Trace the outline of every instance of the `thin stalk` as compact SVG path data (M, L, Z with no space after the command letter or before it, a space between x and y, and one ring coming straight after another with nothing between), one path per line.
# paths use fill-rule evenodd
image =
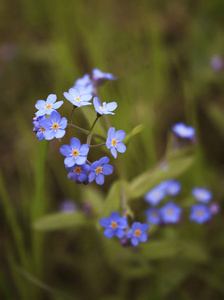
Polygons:
M72 123L72 118L74 111L74 110L78 107L73 105L73 108L71 114L70 113L69 123Z
M103 146L107 143L100 143L102 144L90 145L89 146L90 148L101 147L99 146Z
M74 129L75 129L80 132L84 134L89 135L89 131L77 126L73 124L69 124L66 126ZM96 137L100 138L102 140L106 140L106 138L101 135L96 133L92 133L93 136Z
M89 133L90 135L97 121L101 115L97 114L97 116L93 124L92 125L91 129L90 129Z
M92 134L89 134L87 138L87 141L86 143L89 147L91 142L92 136Z

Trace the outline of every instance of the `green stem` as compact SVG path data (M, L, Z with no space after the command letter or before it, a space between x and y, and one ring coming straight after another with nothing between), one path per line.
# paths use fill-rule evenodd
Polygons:
M74 129L75 129L80 132L84 134L89 135L89 131L77 126L73 124L69 124L66 126ZM96 133L92 133L93 136L96 137L100 138L100 139L105 141L107 139L101 135Z
M72 118L75 108L76 108L78 107L73 105L73 108L69 119L69 123L72 123Z
M90 145L88 146L91 148L93 148L102 146L106 144L107 143L100 143L102 144Z
M91 130L90 128L89 135L90 135L98 119L101 115L97 114L97 116L93 124L92 125Z

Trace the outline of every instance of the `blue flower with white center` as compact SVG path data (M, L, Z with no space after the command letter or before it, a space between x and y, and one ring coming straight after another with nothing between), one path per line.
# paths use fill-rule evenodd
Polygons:
M139 242L146 242L148 238L147 233L145 232L147 232L149 228L149 224L146 223L142 224L139 222L134 222L131 229L130 229L126 235L126 237L131 239L131 242L133 246L138 246Z
M199 224L205 223L211 219L211 212L207 206L203 204L196 204L191 207L190 220L195 222Z
M67 126L67 120L64 116L62 119L60 115L58 112L54 111L53 111L50 116L50 118L41 118L43 119L39 120L40 126L44 128L45 129L43 132L44 137L46 140L50 140L54 138L58 138L58 139L62 138L65 134L65 129Z
M116 77L109 73L104 73L98 69L97 70L96 68L92 70L92 74L93 82L94 86L98 86L102 85L105 81L109 80L112 81L110 80L114 80L118 79Z
M70 145L63 145L60 149L61 154L65 156L64 162L66 167L72 167L76 165L81 165L85 164L89 150L89 146L86 144L81 145L80 140L74 137L73 137L70 142Z
M88 178L88 174L90 171L90 166L88 164L84 164L82 165L75 165L72 167L66 167L66 169L71 172L69 172L67 177L70 179L74 180L77 183L83 182L87 182Z
M45 114L47 115L51 115L51 113L60 107L63 103L63 101L60 101L56 102L57 98L58 97L54 94L50 94L47 98L46 101L42 100L38 100L35 105L35 106L38 111L35 113L36 117L44 116Z
M92 95L88 90L82 89L78 90L77 88L70 88L68 92L69 93L65 92L63 93L64 97L74 105L74 106L79 107L89 105L91 105L92 104L88 102L92 99Z
M119 238L123 238L125 235L124 229L127 227L127 219L123 217L120 217L119 213L116 212L112 212L109 218L105 217L100 220L100 225L105 228L104 235L108 238L113 238L111 237L116 236Z
M212 198L212 194L211 191L208 190L204 188L194 188L192 191L192 193L196 200L204 203L208 203L211 199Z
M161 222L160 213L159 215L159 210L156 208L150 208L146 210L146 216L148 223L153 224L160 224Z
M179 124L175 124L172 128L173 132L177 135L182 138L188 138L193 139L195 134L195 130L194 128L189 126L189 127L187 126L183 123L177 123Z
M165 180L166 186L166 194L167 194L171 196L175 196L180 192L181 188L181 184L178 182L174 180L167 180L166 182Z
M126 151L126 147L122 142L125 137L126 134L125 133L123 130L118 130L116 133L114 127L111 127L108 132L107 135L108 136L106 141L106 145L107 149L110 149L111 153L114 157L115 158L117 158L117 151L121 153L123 153Z
M160 201L164 199L166 195L166 191L163 185L158 185L158 186L149 191L144 197L144 199L152 205L154 206L158 204Z
M40 120L46 119L45 118L45 116L42 116L38 118L34 118L34 119L33 123L34 127L33 131L36 132L36 137L40 140L38 141L42 141L44 137L44 133L45 129L44 128L40 126Z
M172 202L169 202L160 209L160 213L161 219L164 223L177 223L180 219L182 211L182 209L177 205Z
M109 114L113 115L115 114L111 111L114 111L117 107L117 103L115 102L111 102L107 104L106 102L103 102L103 105L101 105L100 100L96 97L94 97L93 100L94 107L97 113L101 115L105 114Z
M93 163L92 163L89 176L89 182L91 182L95 180L97 184L101 185L104 184L104 175L111 175L113 172L113 166L109 165L108 166L109 158L105 156L98 161L96 161Z

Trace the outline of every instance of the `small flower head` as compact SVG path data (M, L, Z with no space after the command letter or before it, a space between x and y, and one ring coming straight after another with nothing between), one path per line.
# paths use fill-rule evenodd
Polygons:
M175 196L180 192L181 188L181 184L178 182L174 180L169 180L167 181L166 182L166 194L170 195L171 196Z
M191 209L190 220L199 224L205 223L206 222L210 220L211 216L211 212L207 206L203 204L196 204L191 207Z
M97 70L96 68L92 70L92 74L93 82L94 86L98 86L102 85L105 81L109 80L112 81L110 80L114 80L118 79L111 74L109 73L104 73L98 69Z
M179 222L181 216L182 210L181 208L172 202L169 202L160 209L160 214L161 218L164 223L175 223Z
M126 151L126 147L122 142L125 137L126 134L125 133L123 130L118 130L116 133L114 127L111 127L108 132L107 135L106 145L107 149L110 149L111 153L114 157L115 158L117 158L117 151L121 153L123 153Z
M149 224L142 224L139 222L134 222L131 229L128 232L126 236L131 239L131 242L133 246L137 246L139 243L140 242L146 242L148 238L147 233L145 232L147 232L149 228Z
M38 141L42 141L44 138L44 133L45 129L41 126L40 125L40 121L45 119L45 116L42 116L38 118L33 118L33 123L34 127L33 131L36 132L36 137L40 140Z
M58 97L54 94L50 94L47 98L46 101L42 100L38 100L35 105L35 106L38 111L35 113L36 117L44 116L45 114L47 115L51 115L51 113L60 107L63 103L63 101L60 101L56 102L57 98Z
M85 74L82 78L77 79L75 83L73 88L83 91L87 91L85 92L92 94L93 90L93 85L89 74Z
M196 200L204 203L208 203L211 199L212 198L212 194L211 191L208 190L204 188L194 188L192 191L192 193Z
M219 204L217 203L212 203L209 207L209 209L212 215L213 214L217 214L219 212L220 208Z
M77 208L74 202L68 199L66 200L65 200L61 203L60 208L59 206L60 211L67 213L72 213L76 211L77 209Z
M159 210L156 208L150 208L146 210L146 216L148 223L153 224L160 224L161 222L160 213L159 215Z
M222 70L224 66L224 63L222 57L220 55L216 55L212 57L210 61L210 65L212 69L216 72L218 72Z
M85 164L87 158L86 157L89 151L89 146L86 144L81 145L80 140L74 137L73 137L70 142L70 145L63 145L60 149L61 154L65 156L64 162L66 167L73 167L76 165L80 165L78 166Z
M88 102L91 100L92 96L92 94L87 90L86 92L83 88L79 90L76 88L70 88L68 92L69 93L65 92L63 93L64 97L74 105L74 106L79 107L89 105L91 105L92 104Z
M98 98L96 97L94 97L93 100L94 107L97 113L101 115L105 114L109 114L113 115L115 114L111 111L114 111L117 107L117 103L115 102L111 102L107 104L106 102L103 102L102 106Z
M127 227L127 219L123 217L120 217L119 213L116 212L112 212L109 218L105 217L100 220L100 225L105 228L104 235L108 238L113 238L111 237L116 236L119 238L123 238L125 235L124 229Z
M90 170L90 166L88 164L85 164L81 165L75 165L72 167L66 167L67 170L71 172L68 173L68 178L73 180L77 183L87 182L88 180L88 174Z
M178 136L182 138L186 138L193 139L195 134L195 130L194 128L189 126L189 127L184 124L185 123L177 123L179 124L175 124L172 128L173 132Z
M54 138L58 138L58 139L62 138L65 134L65 129L67 126L67 120L64 116L62 119L60 115L58 112L54 111L53 110L49 118L41 118L43 119L39 120L40 126L44 129L46 129L43 131L43 135L46 140L50 140Z
M109 175L113 173L113 166L112 166L108 164L109 160L109 158L105 156L98 161L96 161L93 163L92 163L89 176L89 182L91 182L95 180L97 184L101 185L104 184L104 177L105 175Z
M160 201L164 199L166 195L166 191L164 187L162 185L158 185L160 186L157 186L148 192L144 197L144 199L152 205L154 206L158 204Z

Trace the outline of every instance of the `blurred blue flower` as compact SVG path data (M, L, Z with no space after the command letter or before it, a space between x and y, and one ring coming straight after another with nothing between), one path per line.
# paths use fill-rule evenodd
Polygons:
M180 219L182 211L182 209L177 205L172 202L169 202L161 208L160 209L160 214L161 218L164 223L177 223Z
M148 192L144 197L144 199L152 205L154 206L158 204L160 201L164 199L166 195L166 191L163 185L161 184L160 184Z
M174 180L167 180L166 183L166 194L170 195L171 196L175 196L180 192L181 188L181 184L178 182Z
M67 170L70 171L67 176L68 178L73 180L77 183L82 182L87 182L88 178L88 174L90 170L90 166L88 164L84 164L82 165L75 165L72 167L66 167Z
M67 126L67 120L64 116L62 119L60 115L58 112L54 111L53 110L49 118L41 118L43 119L39 120L40 126L44 128L46 130L44 131L43 132L44 137L46 140L50 140L54 138L54 137L59 139L63 137L65 134L65 129Z
M183 123L177 123L179 124L175 124L172 128L172 129L176 135L177 135L182 138L188 138L192 139L194 138L195 130L194 128L189 126L189 127L187 126Z
M60 210L61 211L67 213L72 213L76 211L77 209L76 205L75 204L72 200L66 199L68 200L65 200L61 203L59 208Z
M211 200L212 196L212 195L211 191L208 190L204 188L194 188L192 191L192 193L196 200L201 201L199 202L207 203Z
M148 223L153 224L160 224L161 222L160 213L159 215L159 210L156 208L150 208L146 210L146 216Z
M93 90L93 85L89 74L85 74L82 78L78 78L75 83L73 88L77 89L82 92L86 91L86 93L88 93L92 94Z
M217 203L212 203L209 207L210 212L213 214L217 214L219 212L220 208L219 204Z
M211 213L209 209L206 205L202 204L196 204L191 207L190 220L198 223L199 224L205 223L205 222L209 221L211 217Z
M44 116L45 114L50 115L51 115L51 113L60 107L63 103L63 101L60 101L56 102L57 98L57 97L55 94L51 94L47 97L46 101L42 100L38 100L35 105L35 107L38 111L35 113L36 117Z
M147 232L149 228L149 224L146 223L142 224L139 222L134 222L132 225L132 227L128 232L126 235L126 237L131 239L131 242L133 246L137 246L139 244L139 240L141 242L146 242L148 238L147 233L145 232Z
M126 147L122 142L125 137L126 134L125 133L123 130L118 130L116 133L114 127L111 127L108 132L107 135L108 136L106 141L106 145L107 149L110 149L111 153L114 157L115 158L117 158L117 151L121 153L123 153L126 151Z
M60 149L61 154L65 156L64 162L66 167L72 167L76 165L81 165L85 164L87 157L86 157L89 151L89 146L86 144L81 145L80 140L74 137L73 137L70 142L70 145L63 145Z
M224 63L222 57L219 55L215 55L211 58L210 63L210 65L213 70L217 72L221 71L223 69L224 65Z
M94 180L95 180L97 184L101 185L104 184L104 175L109 175L113 173L113 166L109 165L108 166L109 158L105 156L98 161L96 161L93 163L92 163L89 176L89 182L91 182Z
M111 102L107 104L108 103L104 102L103 103L102 107L101 104L98 98L96 97L94 97L93 100L94 107L97 113L101 115L106 114L110 114L114 115L115 114L111 111L114 111L117 107L117 103L115 102Z
M89 105L90 105L93 104L88 102L92 99L92 95L88 90L82 89L78 90L77 88L70 88L68 92L69 93L65 92L63 93L64 97L74 105L74 106L79 107Z
M110 80L116 80L117 78L111 74L109 73L104 73L98 69L97 70L96 68L92 70L92 74L93 82L94 86L98 86L102 85L105 81Z
M45 118L45 116L42 116L38 118L33 118L33 123L34 127L33 131L36 132L36 137L40 140L38 141L42 141L44 137L44 133L45 129L41 126L40 125L40 120L46 119Z
M124 230L127 226L127 219L123 217L120 217L119 213L116 212L112 212L109 218L105 217L100 220L100 225L105 228L104 235L108 238L113 238L111 237L116 236L119 238L123 238L125 234Z

